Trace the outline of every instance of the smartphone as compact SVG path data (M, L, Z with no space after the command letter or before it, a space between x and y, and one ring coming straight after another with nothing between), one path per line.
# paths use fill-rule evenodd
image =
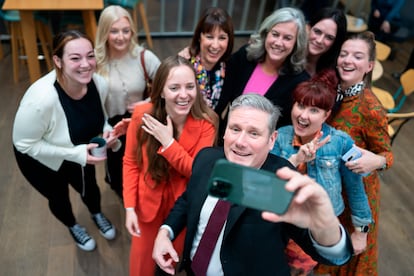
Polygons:
M210 195L216 197L241 205L251 208L263 211L269 211L278 214L285 214L295 193L285 190L286 181L279 178L274 173L267 171L245 166L230 162L224 159L218 159L214 166L208 183L208 191Z
M352 161L357 159L361 157L362 156L362 152L354 145L353 145L350 150L349 150L342 156L342 160L346 162ZM362 176L366 176L370 174L368 173L361 173Z
M346 162L352 161L357 159L361 157L362 155L361 151L354 145L353 145L350 150L349 150L342 156L342 160Z

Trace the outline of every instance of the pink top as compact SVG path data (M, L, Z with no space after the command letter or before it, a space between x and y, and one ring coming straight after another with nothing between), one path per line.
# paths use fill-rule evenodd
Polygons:
M256 93L261 95L264 96L272 84L276 81L277 77L277 75L271 75L267 74L263 71L262 64L258 63L251 76L243 91L243 94L252 93Z

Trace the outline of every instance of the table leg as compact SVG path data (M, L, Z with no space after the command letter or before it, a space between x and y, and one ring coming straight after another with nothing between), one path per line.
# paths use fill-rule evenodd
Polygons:
M97 26L95 14L93 10L83 10L82 13L85 29L86 34L93 40L91 41L95 41L95 38Z
M30 80L31 84L41 77L40 71L40 65L38 59L38 51L37 46L35 25L33 15L33 11L20 10L21 26L22 30L23 40L25 51L27 58L27 60Z

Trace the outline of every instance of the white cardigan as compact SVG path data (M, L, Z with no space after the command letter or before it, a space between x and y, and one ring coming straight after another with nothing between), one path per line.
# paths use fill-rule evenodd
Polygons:
M87 145L83 144L75 146L71 141L66 117L54 85L56 78L56 73L54 70L49 73L32 84L26 92L21 101L15 117L12 136L14 146L21 152L30 156L51 169L57 171L60 167L64 160L72 161L85 167L87 159ZM105 116L105 124L102 132L109 131L113 128L108 124L104 105L107 94L107 82L100 76L94 73L93 80L100 95L102 106Z

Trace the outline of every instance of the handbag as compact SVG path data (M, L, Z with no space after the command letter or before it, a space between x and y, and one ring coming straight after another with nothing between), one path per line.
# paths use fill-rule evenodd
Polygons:
M147 99L151 94L152 85L152 81L148 74L146 69L144 56L145 50L146 49L142 50L140 54L141 62L144 74L145 79L146 87L143 94L143 99Z

